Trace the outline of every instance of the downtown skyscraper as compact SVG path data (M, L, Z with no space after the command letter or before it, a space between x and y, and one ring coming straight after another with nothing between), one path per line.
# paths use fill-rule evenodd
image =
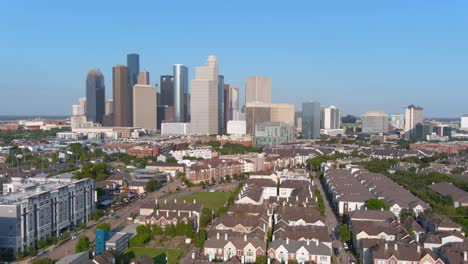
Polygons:
M218 88L219 84L218 77L218 63L216 57L211 54L208 58L205 66L196 67L195 72L195 79L191 81L191 132L194 134L218 134Z
M181 64L175 64L173 67L173 96L174 116L175 122L181 123L184 122L188 122L188 114L189 116L188 109L189 92L188 89L188 68Z
M222 134L225 133L226 126L225 121L225 108L224 81L224 76L222 75L218 75L218 134Z
M105 113L105 88L104 79L103 75L99 69L93 69L88 72L86 82L86 115L87 121L91 121L95 123L99 123L102 124Z
M129 97L130 104L129 123L133 125L133 89L134 85L138 83L138 76L140 72L140 70L139 55L137 54L132 53L127 55L127 73L128 83L130 91L130 99Z
M320 102L304 102L302 105L302 138L307 139L316 139L320 138L320 117L321 119Z
M132 118L133 113L132 104L131 100L133 100L132 91L128 82L128 71L126 66L121 65L117 65L113 67L113 105L114 103L113 112L113 126L118 126L129 127L133 125Z
M257 102L264 103L271 103L271 77L252 76L247 78L245 85L245 103Z

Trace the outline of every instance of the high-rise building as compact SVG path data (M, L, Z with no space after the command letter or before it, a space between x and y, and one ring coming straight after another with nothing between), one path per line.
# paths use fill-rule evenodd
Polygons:
M270 122L280 122L288 124L294 126L294 105L290 104L275 104L269 103L251 102L246 104L246 114L247 134L253 135L255 131L256 126L261 123Z
M99 69L93 69L88 72L86 82L86 114L87 120L93 122L102 124L105 113L105 90L104 79L103 75Z
M84 115L86 115L86 98L82 97L84 98L79 98L79 105L81 105L83 107L84 111Z
M225 101L224 94L224 76L222 75L218 75L218 134L222 134L225 133L225 106L224 99Z
M210 54L205 66L197 67L195 71L195 79L191 81L191 103L190 101L191 109L191 133L196 134L218 134L218 88L219 84L218 79L218 63L216 57Z
M231 85L227 84L224 84L224 119L226 129L227 127L227 122L232 119L231 118L232 107L231 103Z
M404 129L405 121L405 116L401 114L392 114L390 117L390 125L394 127L396 129Z
M133 125L133 112L132 114L133 108L133 86L138 83L138 75L140 72L139 54L128 54L127 57L127 64L128 84L130 89L129 94L130 92L130 96L129 100L130 104L129 109L130 109L129 118L130 118L129 123Z
M113 100L111 99L106 99L105 104L105 115L111 115L113 112Z
M270 121L273 122L280 122L288 124L294 126L294 105L292 104L278 103L273 103L275 104L270 104Z
M161 92L160 105L163 105L174 106L174 80L173 76L169 75L164 75L160 77L160 90Z
M364 133L373 134L384 133L388 132L388 115L383 111L369 111L365 113L364 113L361 118L362 132Z
M72 106L71 126L72 129L78 128L80 127L87 122L87 119L85 115L85 105L87 104L81 104L86 101L84 100L80 100L79 104L73 105Z
M187 111L189 97L188 84L188 68L181 64L175 64L173 67L173 101L172 105L174 106L174 113L175 121L182 123L188 121L188 109Z
M148 71L144 70L144 71L139 72L137 80L137 84L148 85L150 85L150 75Z
M133 90L133 108L133 126L143 128L147 130L157 130L157 108L156 104L157 100L156 95L156 88L152 86L148 85L144 85L136 84Z
M161 130L162 128L161 124L165 122L173 122L175 121L174 112L174 108L173 106L163 105L158 105L157 108L157 129Z
M245 100L246 104L252 102L271 103L271 77L252 76L247 78L245 85Z
M466 131L468 131L468 114L461 117L460 129Z
M334 106L329 106L331 107L327 107L323 108L323 127L320 128L327 129L339 129L341 124L340 114L340 110Z
M404 130L406 139L407 138L411 138L415 137L415 130L416 124L424 122L423 121L423 108L418 106L412 105L410 105L405 108L405 128Z
M251 102L246 104L245 110L245 114L246 126L247 134L252 135L254 135L257 124L258 125L261 123L270 122L271 120L271 104L267 103Z
M230 92L231 111L230 116L230 120L240 120L240 116L239 97L239 87L233 86L229 86L231 87Z
M320 121L321 117L320 110L320 102L304 102L302 105L302 138L307 139L316 139L320 138Z
M416 124L411 137L415 139L424 141L427 140L427 136L432 134L431 133L433 132L434 128L433 124L429 123L423 123L421 122Z
M302 132L302 109L301 109L295 112L295 126L296 130L298 133Z
M133 125L132 120L132 94L128 81L128 76L127 67L122 65L118 65L113 67L113 101L114 105L113 110L113 125L118 126L129 127Z

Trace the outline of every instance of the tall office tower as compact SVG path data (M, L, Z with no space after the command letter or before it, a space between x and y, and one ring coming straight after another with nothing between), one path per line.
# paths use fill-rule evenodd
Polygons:
M121 65L113 66L113 101L114 105L113 110L113 125L118 126L129 127L133 125L132 120L132 91L130 88L128 81L128 71L126 66Z
M72 129L81 127L81 126L87 122L87 119L85 115L85 109L83 105L81 104L81 100L80 103L75 105L72 105L71 127Z
M133 86L137 83L138 79L138 75L140 72L139 54L128 54L127 57L127 68L128 80L128 84L130 88L130 117L130 124L133 124L133 112L132 114L133 108Z
M295 112L295 125L296 131L300 133L301 131L302 133L302 109L299 109L299 110Z
M224 134L225 132L225 106L224 99L225 101L224 94L224 76L222 75L218 75L218 134Z
M218 84L219 86L218 77L218 63L216 57L210 54L205 66L197 67L195 71L195 79L191 81L191 103L190 101L191 109L191 134L218 134Z
M231 109L231 113L230 120L239 120L240 118L239 98L239 87L235 86L231 86L230 93Z
M86 114L87 120L96 123L102 124L105 111L105 90L104 79L103 75L99 69L93 69L88 72L86 82Z
M461 116L460 125L460 129L464 131L468 131L468 114Z
M144 71L139 72L137 79L137 84L146 85L150 85L150 73L148 71L144 70Z
M181 64L175 64L173 67L173 101L172 105L174 106L174 114L175 122L188 122L188 109L187 111L189 97L188 84L188 68Z
M271 103L271 77L252 76L247 78L245 85L245 103L254 102Z
M169 75L164 75L160 77L160 90L161 96L160 101L160 105L164 105L173 106L174 104L174 80L173 76Z
M396 129L404 129L404 123L405 119L404 115L400 114L392 114L390 118L390 122L391 126L392 126Z
M136 84L133 90L133 108L133 126L143 128L147 130L157 130L157 108L156 104L157 100L156 96L156 88L152 86L148 85L144 85Z
M415 130L416 124L424 122L423 121L423 108L418 106L412 105L410 105L405 108L405 128L404 130L406 139L407 138L411 138L415 137Z
M81 105L83 107L84 111L84 115L86 115L86 98L79 98L79 105Z
M369 111L365 113L364 113L361 118L362 132L365 133L373 134L384 133L388 132L388 115L383 111Z
M341 124L340 113L339 109L334 106L330 106L330 107L323 108L323 129L339 129Z
M231 85L227 84L224 84L224 116L225 128L227 128L227 123L230 119L231 120L232 105L231 96Z
M245 110L246 130L247 134L252 135L254 135L256 127L257 126L262 123L269 122L271 121L271 104L262 103L256 102L251 102L246 104Z
M113 100L111 99L106 99L105 104L105 115L111 115L113 112Z
M280 122L288 124L292 126L294 126L294 105L292 104L277 103L273 104L270 104L270 121L273 122Z
M321 117L320 112L320 102L302 102L302 137L305 139L315 139L320 138L320 121Z

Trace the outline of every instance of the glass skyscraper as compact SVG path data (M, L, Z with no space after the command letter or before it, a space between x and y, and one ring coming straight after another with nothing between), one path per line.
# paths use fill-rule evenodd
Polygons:
M129 116L130 120L130 126L134 125L133 124L133 86L138 83L138 77L140 70L139 58L139 54L128 54L127 57L128 82L128 83L130 90L130 111Z
M173 96L174 104L173 102L174 110L174 116L175 122L188 122L188 100L189 96L188 85L188 71L187 67L181 64L175 64L173 67Z
M319 102L304 102L302 105L302 138L307 139L316 139L320 138L320 121L321 117L320 104Z
M93 69L88 72L86 82L86 116L87 120L93 122L102 124L105 113L105 88L104 79L103 75L99 69Z
M218 75L218 133L221 134L225 133L225 126L224 128L225 122L225 116L224 87L224 76L222 75Z

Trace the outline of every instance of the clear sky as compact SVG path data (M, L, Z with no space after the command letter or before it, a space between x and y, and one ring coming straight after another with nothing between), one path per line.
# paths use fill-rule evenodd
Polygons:
M195 67L204 64L209 53L216 55L226 82L240 86L243 91L245 77L252 75L272 76L272 101L294 103L298 107L303 100L317 100L326 105L336 105L342 109L342 114L360 114L368 110L381 109L389 113L399 113L407 104L417 104L425 108L425 115L435 117L456 117L468 112L468 0L442 1L438 0L300 1L213 0L161 1L34 1L3 1L0 6L0 114L70 114L72 104L85 95L85 81L87 70L100 67L106 79L106 97L112 98L111 70L113 65L126 63L126 54L132 52L140 53L141 69L150 70L152 83L158 83L160 74L172 74L172 64L179 63L187 65L192 79Z

